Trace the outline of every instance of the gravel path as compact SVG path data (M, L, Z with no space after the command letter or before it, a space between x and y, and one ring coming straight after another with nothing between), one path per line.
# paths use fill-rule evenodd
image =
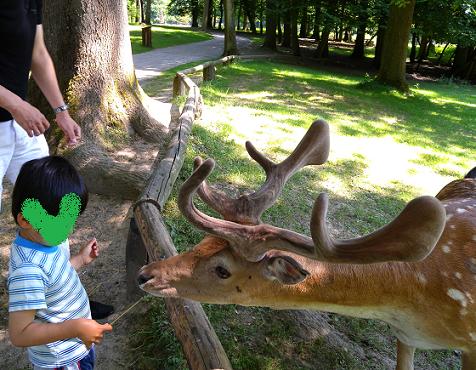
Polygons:
M140 82L160 75L160 72L170 69L176 66L199 60L211 60L220 58L223 52L224 38L224 34L213 34L214 39L206 41L164 48L156 49L149 52L134 55L133 58L136 70L136 76ZM240 53L246 54L247 50L251 48L251 40L245 37L237 36L237 42Z

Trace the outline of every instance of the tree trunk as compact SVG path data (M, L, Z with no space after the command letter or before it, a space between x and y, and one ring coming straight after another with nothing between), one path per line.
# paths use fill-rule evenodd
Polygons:
M299 10L297 4L297 0L291 0L291 7L290 11L291 19L291 47L293 54L293 55L298 56L300 55L300 49L298 35L298 15Z
M246 15L249 21L251 32L256 35L257 34L256 25L256 4L254 0L244 0L245 12Z
M276 8L274 0L266 0L266 29L265 40L263 46L272 50L276 50Z
M135 5L136 5L135 14L135 23L139 23L140 22L141 8L141 4L140 0L136 0Z
M354 49L352 55L353 58L360 59L364 58L365 52L365 33L367 24L368 16L368 0L364 0L360 2L360 7L361 7L358 19L359 27L358 25L357 36L355 42Z
M286 10L283 15L283 28L284 28L282 41L281 46L283 47L290 48L291 46L291 30L290 15L290 11Z
M301 13L301 21L299 33L299 37L303 38L307 38L308 32L308 8L307 1L305 0L303 2L302 0Z
M242 8L242 2L239 2L239 7L237 13L237 29L240 30L240 24L242 23L240 23Z
M409 33L412 22L413 13L415 5L415 0L409 0L404 6L400 7L393 5L390 6L388 25L385 35L385 39L382 52L382 60L377 79L381 82L389 85L403 91L408 91L408 86L405 80L405 76L407 52Z
M264 17L263 8L261 8L260 11L260 33L262 36L263 32L263 25Z
M455 54L452 69L452 74L455 76L463 78L465 74L465 71L467 68L469 57L470 57L471 49L470 47L463 47L459 45L457 45L455 52Z
M282 17L278 16L277 21L277 26L278 38L277 40L278 44L281 44L283 40L283 33L281 25L281 18Z
M312 37L314 38L316 42L319 42L320 36L320 28L321 8L321 0L316 0L315 3L315 11L314 24L314 28Z
M219 30L222 30L223 16L224 11L223 2L225 0L220 0L220 15L219 26Z
M147 0L147 4L145 14L145 23L149 25L151 24L151 12L152 0Z
M199 28L198 27L199 9L199 7L198 0L192 0L192 23L191 27ZM148 0L150 1L152 0Z
M384 19L381 19L378 26L377 35L374 59L374 65L378 68L380 67L381 63L382 53L384 42L385 36L385 32Z
M87 0L74 0L67 2L60 0L44 1L43 22L46 43L55 64L60 88L70 107L70 115L81 125L84 143L64 153L81 172L90 190L97 193L119 196L130 199L136 199L141 190L148 174L134 171L126 164L113 161L107 154L107 148L119 149L132 133L137 133L149 141L162 142L168 135L168 128L150 116L144 104L148 98L139 87L135 74L128 30L126 1L104 0L100 3ZM33 85L30 96L35 106L49 106L37 87ZM58 132L53 130L48 138L54 151L57 144Z
M223 56L238 54L238 50L237 46L234 19L233 0L224 0L225 16L225 26L224 49Z
M425 58L426 60L428 46L429 42L430 39L428 35L423 35L421 40L420 47L418 55L418 61L419 65Z
M205 31L209 28L209 24L208 19L209 21L209 17L210 11L209 13L210 4L210 0L204 0L203 10L202 23L202 30Z
M332 27L328 25L323 29L320 40L314 53L314 57L319 58L326 58L329 56L328 41L331 30Z
M411 63L413 63L415 62L416 54L416 42L417 36L416 32L413 32L412 35L412 43L411 50L409 58Z
M141 18L141 23L145 23L146 22L145 11L145 6L144 1L146 0L140 0L140 4Z

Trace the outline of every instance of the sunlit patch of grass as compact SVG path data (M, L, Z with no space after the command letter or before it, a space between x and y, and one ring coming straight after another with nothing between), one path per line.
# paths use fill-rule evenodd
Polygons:
M406 95L377 86L359 87L364 78L274 63L253 61L236 63L218 70L217 80L201 85L205 106L203 118L194 125L183 167L173 193L164 211L165 220L178 249L183 252L201 240L204 234L189 224L180 213L176 205L177 189L192 172L193 158L197 155L214 158L217 166L208 179L211 184L235 197L259 187L265 179L264 171L245 153L244 142L249 140L272 160L279 162L289 156L313 120L324 117L331 125L331 150L328 162L321 166L312 166L300 171L289 180L275 205L265 212L262 218L264 222L309 235L311 210L318 193L327 192L330 198L328 220L333 236L341 238L355 237L371 232L393 219L413 197L423 194L434 194L446 183L465 174L473 166L476 155L476 118L471 105L476 93L475 87L459 86L454 89L442 83L421 83ZM266 309L207 305L206 309L235 369L361 369L363 365L355 362L359 354L336 347L325 339L308 342L297 339L292 323L283 319L279 312ZM394 341L385 324L376 321L351 319L334 316L337 329L365 350L369 350L365 364L365 369L383 369L381 361L371 353L395 359ZM419 352L416 362L424 368L453 368L458 359L451 353ZM196 206L211 216L220 217L197 199ZM147 91L153 96L153 84Z
M198 31L186 30L172 27L152 26L152 48L142 46L142 35L141 26L137 25L129 25L130 38L133 54L143 53L157 48L161 48L209 40L213 38L213 36L204 32Z

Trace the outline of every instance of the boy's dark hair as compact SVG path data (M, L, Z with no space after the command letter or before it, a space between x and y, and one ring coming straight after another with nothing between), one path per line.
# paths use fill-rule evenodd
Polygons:
M29 198L37 199L43 207L50 215L55 216L59 213L59 208L62 197L67 194L74 193L78 195L81 200L81 213L85 210L88 200L88 192L83 180L76 170L65 158L57 156L50 156L29 161L24 164L21 169L15 184L12 197L12 213L13 217L17 222L17 215L21 212L21 208L24 201Z

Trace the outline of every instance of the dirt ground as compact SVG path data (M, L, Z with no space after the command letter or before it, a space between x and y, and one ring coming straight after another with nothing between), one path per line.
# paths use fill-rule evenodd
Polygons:
M98 240L100 251L98 259L79 272L81 280L91 300L114 305L116 312L106 320L101 322L111 322L125 312L135 302L128 302L126 295L126 284L125 251L132 202L91 194L86 211L78 219L74 232L70 238L71 251L74 255L81 246L94 237ZM8 273L8 265L10 245L15 236L16 230L10 211L10 199L12 188L5 180L2 201L3 210L0 216L0 271L1 275L0 286L0 369L7 369L11 370L31 368L27 359L26 351L12 346L9 340L7 328L8 318L8 297L6 289L6 280ZM102 370L123 369L130 368L129 363L133 362L127 350L128 344L128 333L132 331L139 315L145 311L144 306L138 305L118 319L114 325L112 333L107 334L101 345L97 347L97 368ZM149 170L157 152L149 149L144 143L139 156L145 172ZM122 161L132 157L137 162L133 147L116 154L118 159L123 156Z

